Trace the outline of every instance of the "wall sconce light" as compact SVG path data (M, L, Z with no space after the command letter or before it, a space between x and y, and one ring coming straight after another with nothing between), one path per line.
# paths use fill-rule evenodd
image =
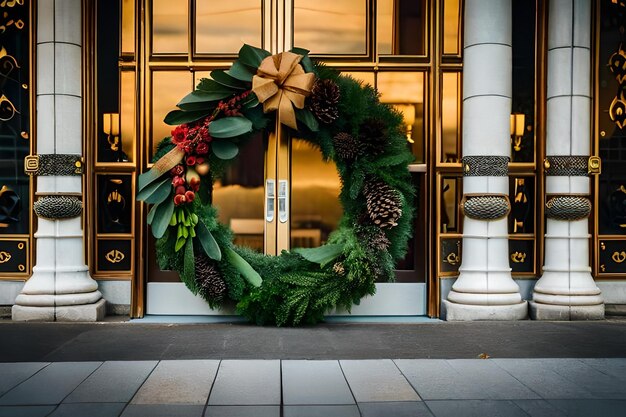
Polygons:
M393 106L396 110L402 114L407 130L407 141L412 144L415 143L412 137L412 129L415 122L416 113L414 104L394 104Z
M513 147L514 151L518 152L521 151L522 145L521 140L524 135L525 131L525 114L521 113L514 113L510 115L510 130L511 140Z
M119 138L120 132L120 128L119 113L103 113L103 131L107 136L107 140L110 146L111 150L116 152L120 150L120 142Z

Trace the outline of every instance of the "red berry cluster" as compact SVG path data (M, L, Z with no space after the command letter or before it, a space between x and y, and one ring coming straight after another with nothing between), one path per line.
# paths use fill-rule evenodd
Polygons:
M185 176L186 169L183 164L179 164L170 170L170 174L172 178L172 185L175 191L174 202L176 206L192 202L195 198L195 193L199 190L200 184L200 177L194 170L188 169Z
M240 116L241 114L240 110L241 110L243 100L248 97L251 91L246 91L241 94L237 96L233 97L227 101L222 101L217 105L217 110L223 112L225 116Z
M176 127L171 131L172 137L172 143L184 151L186 155L190 156L197 155L205 155L209 153L210 147L209 143L213 140L210 135L208 127L210 122L212 121L212 117L206 117L194 122L180 125ZM187 164L192 166L195 165L195 162Z

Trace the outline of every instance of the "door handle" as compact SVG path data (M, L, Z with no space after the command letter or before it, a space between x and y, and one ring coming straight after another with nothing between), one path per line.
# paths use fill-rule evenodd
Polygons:
M279 180L278 199L279 222L283 223L287 222L288 218L288 212L287 208L288 198L288 180Z
M275 180L271 179L267 179L266 182L266 221L271 223L274 219L275 207Z

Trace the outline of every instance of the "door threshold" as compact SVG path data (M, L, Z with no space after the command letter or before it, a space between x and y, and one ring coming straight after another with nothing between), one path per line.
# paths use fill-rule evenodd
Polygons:
M244 317L235 315L147 315L142 318L130 320L130 323L137 324L207 324L224 323L229 324L250 323ZM397 324L420 323L429 323L440 322L441 320L424 316L333 316L325 316L325 323L382 323Z

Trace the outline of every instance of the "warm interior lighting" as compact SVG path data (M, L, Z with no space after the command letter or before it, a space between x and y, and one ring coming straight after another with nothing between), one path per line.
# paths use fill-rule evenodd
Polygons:
M525 115L522 113L514 113L510 115L510 130L511 140L513 145L513 149L517 152L521 151L522 145L521 140L524 135L525 129Z
M416 114L415 109L415 104L394 104L393 107L402 114L407 130L407 141L414 144L414 140L412 138L412 129L415 122L415 118Z
M107 135L107 139L110 145L111 150L116 151L120 150L119 149L120 119L118 113L103 113L103 132Z

